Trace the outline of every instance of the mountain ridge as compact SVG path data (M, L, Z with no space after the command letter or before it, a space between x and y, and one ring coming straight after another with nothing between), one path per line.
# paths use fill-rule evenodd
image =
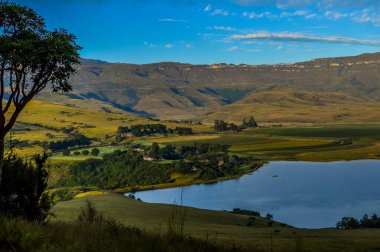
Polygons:
M70 97L76 96L89 101L94 100L105 103L126 111L141 115L165 119L192 119L215 113L225 107L240 101L249 95L278 88L290 88L315 93L325 92L332 93L340 93L360 100L360 103L380 103L380 53L368 53L355 56L332 58L322 58L290 64L260 65L250 65L244 64L236 65L223 63L208 65L194 65L185 63L165 62L147 64L111 63L98 60L82 59L82 65L77 66L77 73L71 80L74 90ZM72 99L67 96L68 100Z

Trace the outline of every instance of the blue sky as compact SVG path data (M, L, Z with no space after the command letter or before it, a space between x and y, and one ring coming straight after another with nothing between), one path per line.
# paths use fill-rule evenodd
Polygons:
M30 6L43 16L49 28L64 28L77 35L78 43L84 48L80 55L85 58L100 59L112 62L145 63L167 61L172 61L199 64L226 63L267 64L296 62L315 58L354 55L362 53L380 51L380 0L374 0L219 0L139 0L16 0L12 2Z

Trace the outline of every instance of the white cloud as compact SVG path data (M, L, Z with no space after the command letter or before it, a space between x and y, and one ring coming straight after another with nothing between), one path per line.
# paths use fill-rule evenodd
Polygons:
M214 26L212 27L208 27L208 29L218 30L229 31L234 31L237 29L230 26Z
M324 14L324 16L331 19L336 20L350 16L352 14L347 13L343 13L332 11L326 11Z
M316 13L312 13L307 15L306 14L305 19L311 19L317 17L317 14Z
M261 18L276 18L277 16L277 15L270 13L272 12L266 11L264 12L259 13L253 12L243 12L242 16L247 17L250 19Z
M166 43L165 48L170 49L176 47L172 44L167 44Z
M183 23L187 21L178 19L167 18L163 18L165 19L160 19L157 21L162 22L182 22Z
M249 52L259 52L262 50L258 49L247 49L241 48L237 46L233 46L227 49L227 50L232 52L234 51Z
M144 44L145 45L150 47L151 48L156 48L157 46L158 45L145 41Z
M230 51L238 51L240 48L236 46L232 46L234 47L231 47L227 50Z
M229 14L230 13L226 10L220 9L216 9L212 14L213 16L217 15L228 16Z
M376 11L375 11L368 9L363 9L362 11L353 15L352 20L359 23L370 23L374 25L375 26L380 26L380 14Z
M310 26L306 28L310 29L324 29L329 27L327 26Z
M212 8L212 7L209 3L204 9L205 12L209 12Z
M310 14L310 12L305 10L296 10L298 11L290 12L282 12L280 13L280 17L287 17L302 16L306 16Z
M274 6L285 9L288 8L293 8L309 6L315 6L319 8L338 8L342 9L344 8L348 9L353 8L366 8L370 6L375 7L380 7L380 0L229 0L232 2L240 5L247 6Z
M254 40L261 40L278 41L276 42L283 41L311 43L335 43L359 45L363 45L380 46L380 40L369 40L353 38L333 36L329 36L321 37L300 33L280 32L276 33L264 31L250 34L240 35L234 35L229 38L236 40L244 40L242 41L249 40L247 41Z
M248 17L249 19L262 18L269 18L273 19L276 18L280 18L299 17L303 17L306 19L310 19L316 17L317 15L318 14L314 13L304 10L296 10L298 11L290 12L282 12L278 14L278 15L268 11L258 13L256 12L243 12L242 15L244 17Z

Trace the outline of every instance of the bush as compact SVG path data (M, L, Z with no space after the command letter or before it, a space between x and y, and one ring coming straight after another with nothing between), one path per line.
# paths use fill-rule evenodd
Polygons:
M89 151L88 150L84 150L83 149L82 154L85 156L89 155Z
M62 154L65 156L69 156L70 154L70 150L66 149L62 151Z
M91 150L91 155L96 156L98 156L100 152L99 149L95 148Z
M46 192L48 176L48 171L43 167L48 157L46 154L34 156L33 161L25 160L15 155L5 156L3 170L3 178L0 190L0 212L7 216L18 217L22 217L28 220L39 221L45 221L49 215L49 211L53 205L53 196Z
M99 213L91 201L87 200L86 202L86 206L81 208L81 211L79 216L78 217L78 222L82 224L82 225L86 225L101 224L104 220L104 219L103 215Z
M354 229L359 228L360 225L358 220L352 217L343 217L342 220L337 223L336 227L340 229Z

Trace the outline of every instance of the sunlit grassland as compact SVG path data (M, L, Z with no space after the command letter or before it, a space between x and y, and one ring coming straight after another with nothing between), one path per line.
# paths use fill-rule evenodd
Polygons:
M380 124L345 124L317 125L306 127L301 125L290 127L272 127L249 130L238 133L213 133L211 124L197 125L181 124L155 121L124 112L104 112L98 105L91 109L85 109L45 102L36 100L26 107L13 131L12 138L22 141L28 140L30 144L34 141L57 141L69 137L71 134L63 133L63 129L72 127L77 131L89 137L97 139L94 143L101 151L99 157L106 153L110 153L117 149L125 149L125 141L109 148L108 145L115 140L116 129L120 126L128 126L136 124L162 123L173 129L178 126L193 128L195 134L190 136L175 136L177 135L143 137L139 138L135 137L125 140L136 144L150 145L155 141L162 146L166 144L181 145L191 145L195 142L206 143L217 143L230 145L230 152L242 156L252 156L269 160L294 160L325 161L380 158L379 146L380 142ZM42 146L36 144L16 149L21 155L30 156L43 151ZM64 156L56 153L51 159L62 161L82 161L92 156L76 155ZM78 149L72 148L71 152L94 148L94 147Z
M72 127L78 128L79 131L91 137L103 137L107 134L114 134L119 126L128 126L136 124L161 123L166 125L171 128L174 128L178 126L184 126L184 124L152 121L146 118L134 115L126 112L122 113L110 113L103 111L77 108L68 106L40 101L37 100L28 105L20 116L19 121L31 124L40 124L45 126L57 128ZM191 125L191 126L195 132L203 132L210 129L210 126L206 125Z
M351 124L349 125L327 125L302 128L262 128L244 131L240 133L225 133L211 137L207 134L203 140L201 134L194 139L188 138L166 138L154 139L154 141L164 144L183 145L191 145L195 142L204 143L209 142L230 145L230 152L242 155L250 155L268 160L294 160L317 161L351 160L358 159L371 159L380 158L380 124Z
M378 251L380 247L379 230L369 230L301 229L287 227L283 227L278 223L274 222L273 226L269 226L267 219L257 218L254 226L247 226L249 216L232 214L224 211L215 211L198 209L187 207L185 209L186 213L184 229L186 235L210 240L219 244L229 244L234 243L238 245L247 245L263 249L265 251L309 251ZM68 201L59 202L54 208L54 212L57 216L57 220L70 221L75 220L86 200L88 199L92 201L100 212L117 220L125 224L135 226L153 232L164 234L167 230L168 219L173 210L173 205L145 203L130 199L120 195L108 194L106 195L90 196Z
M35 141L57 141L69 137L69 134L63 133L63 129L72 128L77 132L81 133L91 138L95 138L102 142L113 142L118 126L129 126L139 124L150 124L161 123L170 128L181 127L192 127L195 133L206 132L211 130L210 125L193 125L174 123L155 121L125 112L106 112L97 107L85 109L53 103L49 103L38 100L30 102L20 115L17 123L12 131L12 140L27 141L31 143ZM31 146L16 149L16 151L22 155L29 156L43 151L42 146L34 144ZM61 159L65 159L63 156Z
M89 191L87 192L77 194L74 198L76 199L90 196L96 196L108 194L106 192L98 191Z

